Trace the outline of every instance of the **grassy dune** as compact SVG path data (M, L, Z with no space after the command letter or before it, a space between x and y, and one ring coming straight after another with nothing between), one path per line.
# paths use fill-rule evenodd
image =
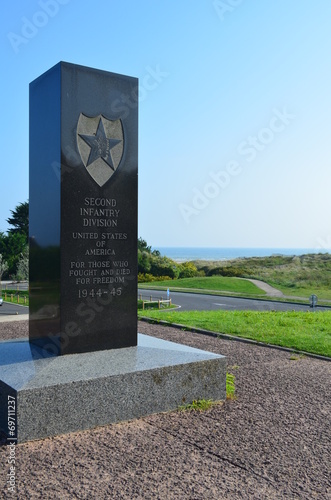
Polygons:
M307 298L313 293L317 295L319 299L327 299L331 300L331 254L308 254L300 256L277 256L249 258L240 258L228 261L206 262L200 261L194 262L198 269L203 270L206 274L216 272L224 276L238 276L249 278L260 279L280 290L286 295L291 296L299 296Z
M257 279L265 282L283 292L285 296L294 297L301 297L306 301L311 294L316 294L319 300L331 300L331 254L309 254L300 256L291 256L275 255L268 257L239 258L226 261L193 261L201 276L197 277L141 283L141 287L180 289L188 289L217 291L223 293L235 293L244 296L267 296L264 292L251 283L237 278Z

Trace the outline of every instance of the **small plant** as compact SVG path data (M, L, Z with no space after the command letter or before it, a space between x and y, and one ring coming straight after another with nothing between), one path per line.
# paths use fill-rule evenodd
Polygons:
M211 407L219 403L212 400L198 399L200 400L193 400L193 402L189 404L182 405L178 407L178 410L181 411L191 410L204 411L208 410Z
M299 355L294 354L292 355L291 355L289 359L292 360L299 360L305 357L305 355L303 354L297 354Z
M231 400L235 399L235 376L232 374L227 372L226 375L226 399Z

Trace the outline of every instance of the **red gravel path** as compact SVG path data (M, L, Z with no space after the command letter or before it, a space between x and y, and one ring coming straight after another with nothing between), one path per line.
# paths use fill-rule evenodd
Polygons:
M24 499L181 499L310 499L331 499L330 466L331 462L330 429L331 401L330 384L331 366L329 362L307 357L292 361L290 353L234 341L217 339L168 327L139 323L139 332L224 354L228 357L228 370L236 375L237 399L214 407L205 412L175 412L152 415L138 420L18 445L16 451L17 494L8 494L6 483L8 451L7 446L0 446L0 497ZM27 336L27 322L0 323L0 339Z

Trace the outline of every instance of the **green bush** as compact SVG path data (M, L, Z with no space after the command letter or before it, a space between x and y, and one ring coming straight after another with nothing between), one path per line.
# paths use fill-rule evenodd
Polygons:
M193 263L189 262L185 262L181 264L179 264L179 278L187 278L194 277L198 276L198 271L196 267Z
M152 256L151 263L151 268L150 272L155 276L163 276L167 275L172 279L177 278L179 273L178 265L171 259L164 257Z
M213 268L208 272L208 276L213 276L217 275L229 277L239 277L243 276L244 272L243 268L232 266L224 266L220 267Z
M168 276L155 276L151 274L147 273L138 273L138 283L150 282L167 280L171 280L172 279Z
M151 247L147 245L146 241L139 237L138 242L138 273L145 275L149 274L153 276L162 277L167 276L171 278L169 279L177 278L179 274L179 266L176 262L169 258L161 255L158 250L151 250Z

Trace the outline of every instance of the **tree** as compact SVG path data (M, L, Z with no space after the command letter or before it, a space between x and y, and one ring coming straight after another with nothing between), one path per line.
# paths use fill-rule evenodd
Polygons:
M161 255L157 249L152 251L152 247L148 245L146 241L139 237L138 242L138 272L142 274L151 274L154 276L166 276L172 278L178 278L179 269L177 265L173 260Z
M1 281L3 274L7 271L8 267L8 265L6 261L3 258L2 254L0 254L0 281Z
M21 203L15 207L15 209L10 211L13 216L7 219L8 224L15 227L9 229L7 233L14 234L23 234L25 237L27 243L28 243L29 225L29 205L28 200L27 202Z
M29 249L28 245L27 245L24 251L21 255L19 262L18 260L16 278L19 281L28 281L29 277Z
M143 273L149 273L151 268L151 262L150 255L148 252L144 251L143 252L139 250L138 251L138 272Z
M139 237L138 240L138 251L144 252L145 250L147 253L151 253L151 246L148 246L146 241Z
M0 232L0 252L2 255L3 259L7 262L8 266L6 273L9 276L14 276L17 270L17 266L21 255L25 250L27 244L25 235L20 233L9 233L7 236Z

